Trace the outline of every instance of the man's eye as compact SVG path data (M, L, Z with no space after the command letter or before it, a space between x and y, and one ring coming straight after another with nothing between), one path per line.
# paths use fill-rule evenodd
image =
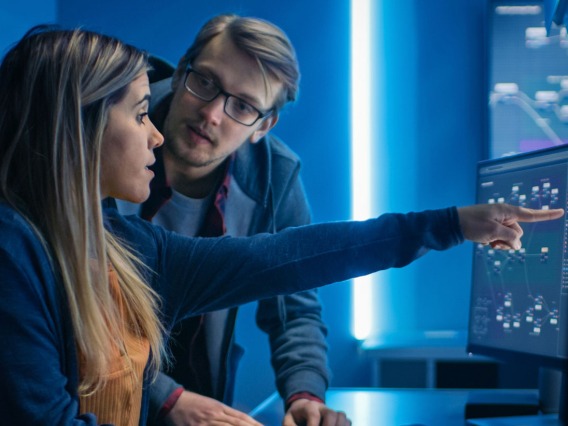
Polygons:
M202 88L206 89L210 89L214 88L214 85L212 81L203 77L199 77L198 79L198 83Z
M237 104L237 108L239 112L246 113L252 113L254 112L254 108L252 106L247 103L243 101L238 101Z

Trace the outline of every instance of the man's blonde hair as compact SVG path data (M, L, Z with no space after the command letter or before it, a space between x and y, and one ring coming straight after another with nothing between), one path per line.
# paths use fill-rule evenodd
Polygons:
M295 51L290 41L285 33L275 25L262 19L250 17L242 17L232 14L217 16L208 21L200 30L193 43L179 61L172 83L174 90L182 80L188 66L194 61L209 42L215 37L223 33L229 36L236 46L255 60L264 76L266 85L268 76L283 84L283 89L275 101L273 107L277 113L287 102L295 101L298 91L300 73Z

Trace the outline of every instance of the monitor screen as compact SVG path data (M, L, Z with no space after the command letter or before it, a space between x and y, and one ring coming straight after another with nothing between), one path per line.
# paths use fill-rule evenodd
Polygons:
M568 364L568 214L559 220L521 224L523 229L522 246L519 250L497 250L487 245L480 244L474 245L467 349L470 353L489 356L501 361L535 367L543 367L560 371L562 385L555 389L552 382L540 382L541 401L549 401L559 412L554 424L564 424L568 419L567 407L564 401L568 400L567 390ZM567 191L568 187L568 145L555 147L479 162L477 173L477 203L504 203L536 209L548 209L561 207L568 211ZM494 423L499 424L519 424L515 423ZM550 405L545 402L543 407Z
M488 76L489 92L489 158L497 157L560 145L568 141L568 39L565 28L552 28L548 37L545 25L545 15L542 1L534 1L491 0L489 4L489 33L488 46L489 72Z
M468 340L468 350L474 353L492 356L502 360L527 360L541 366L567 370L568 357L568 221L564 218L553 221L522 224L524 234L522 238L523 247L519 250L498 250L479 244L474 247ZM568 170L568 145L556 147L480 162L478 166L477 183L477 203L504 203L537 209L567 208Z

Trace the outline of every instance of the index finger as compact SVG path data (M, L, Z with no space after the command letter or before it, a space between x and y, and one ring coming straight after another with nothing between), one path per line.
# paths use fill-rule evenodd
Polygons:
M535 222L551 220L558 219L564 215L564 210L562 209L541 210L537 210L520 207L517 213L517 220L521 222Z

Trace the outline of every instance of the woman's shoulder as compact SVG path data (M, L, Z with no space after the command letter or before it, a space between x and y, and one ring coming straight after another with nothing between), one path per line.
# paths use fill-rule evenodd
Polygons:
M105 228L129 247L136 253L142 257L144 262L148 263L153 263L161 250L168 242L168 233L162 228L142 219L136 215L123 215L118 211L116 207L104 207L103 209Z
M0 199L0 223L5 224L12 224L17 227L20 224L24 224L25 220L23 216L13 207L5 201Z
M52 275L52 267L50 256L39 235L23 214L4 201L0 201L0 256L3 258L1 264L6 268L16 268L22 271L35 271L34 274L41 278L40 281L48 281Z
M156 233L160 231L153 225L151 223L140 218L136 215L122 215L115 206L105 207L103 209L105 228L114 234L133 242L139 240L152 239L156 239Z
M5 248L8 246L20 245L23 241L40 243L39 239L32 226L26 219L23 214L4 201L0 200L0 235L2 236L0 239L0 247Z

